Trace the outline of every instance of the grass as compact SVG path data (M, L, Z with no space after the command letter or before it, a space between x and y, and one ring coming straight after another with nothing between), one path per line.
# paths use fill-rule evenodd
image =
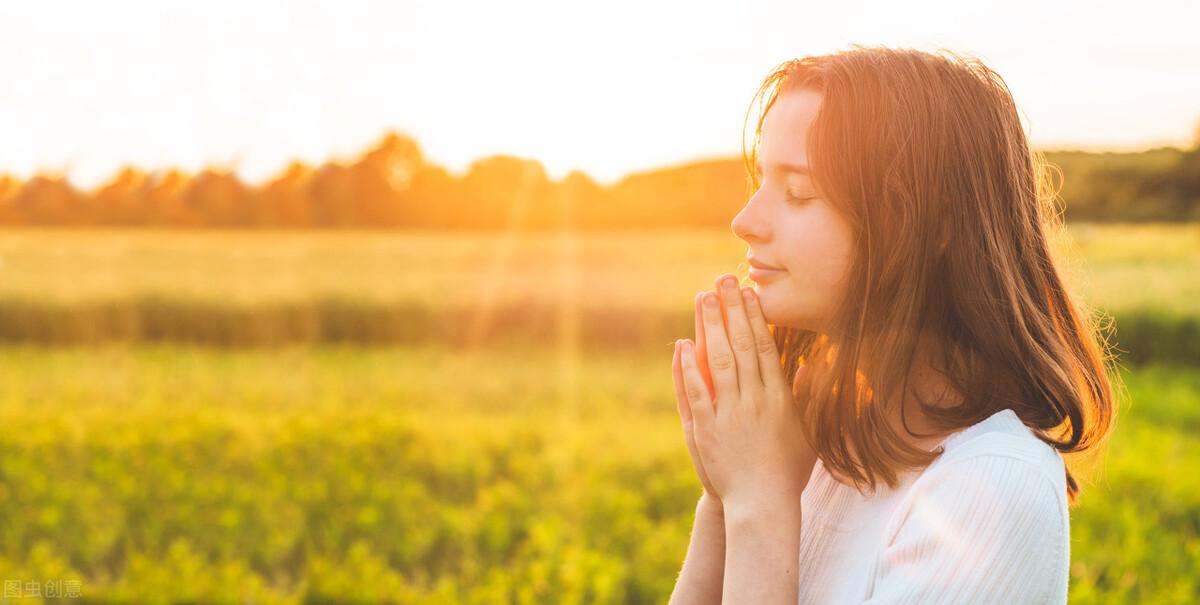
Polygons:
M431 307L442 305L488 306L529 300L644 311L688 307L695 291L711 288L715 276L728 270L746 279L746 244L727 230L631 233L543 234L492 234L305 231L24 230L6 230L0 244L0 299L54 302L103 301L155 296L202 302L265 304L334 298L372 302L408 301ZM1074 224L1052 239L1063 273L1086 302L1113 313L1150 308L1182 315L1200 315L1200 223L1186 224Z
M744 275L745 244L726 232L512 236L402 233L17 230L0 240L0 371L0 579L80 579L83 600L133 602L664 603L683 560L699 486L682 443L669 372L671 338L691 333L691 296L725 270ZM1082 473L1083 501L1072 512L1071 603L1191 603L1200 600L1200 358L1200 225L1074 225L1054 240L1065 276L1086 302L1118 317L1116 341L1140 363L1122 369L1122 409L1116 430L1091 472Z
M390 600L417 603L659 603L665 601L682 561L699 486L683 446L669 375L670 351L636 354L591 353L565 358L546 348L457 351L448 349L324 347L256 351L144 345L132 347L78 348L7 347L0 351L0 422L16 429L0 432L0 520L0 578L80 578L85 599L148 602L188 600L277 602ZM1150 364L1126 373L1122 416L1099 466L1085 476L1082 504L1072 512L1071 603L1193 602L1200 591L1200 453L1195 437L1200 418L1200 370Z

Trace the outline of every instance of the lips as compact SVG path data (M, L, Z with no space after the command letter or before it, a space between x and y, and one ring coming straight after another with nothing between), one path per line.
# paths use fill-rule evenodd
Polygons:
M750 278L757 283L764 284L780 278L785 275L787 271L783 268L763 263L752 257L747 256L747 259L750 265L748 272Z
M784 269L781 267L775 266L763 263L758 261L752 257L748 257L747 259L751 267L766 270L778 270L782 271Z

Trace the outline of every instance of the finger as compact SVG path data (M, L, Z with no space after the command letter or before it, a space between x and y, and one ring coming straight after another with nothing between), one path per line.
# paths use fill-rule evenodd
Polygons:
M680 416L685 425L693 421L692 414L685 389L685 385L682 373L682 366L680 361L681 353L680 342L678 339L675 344L675 348L672 361L672 367L673 379L677 400L677 405Z
M703 317L702 304L704 292L702 291L696 294L694 301L695 338L697 357L699 364L700 370L704 379L710 397L715 398L715 391L707 361L707 349L703 323Z
M699 451L694 437L694 417L690 409L682 373L681 354L681 341L677 340L675 346L675 351L673 359L673 371L683 430L686 446L698 476L707 491L712 491L704 472Z
M703 305L703 320L706 337L708 366L714 385L715 401L737 401L740 396L736 363L725 330L718 297L715 293L707 292Z
M681 345L681 355L682 375L684 379L686 397L691 409L695 423L705 426L711 426L713 417L715 413L715 401L709 397L700 374L694 347L690 341L685 340Z
M763 384L759 371L755 337L746 314L745 307L736 278L727 274L718 279L717 286L724 304L727 334L735 361L740 391L746 393Z
M745 311L754 337L760 375L764 385L769 389L784 389L785 382L782 372L780 354L765 319L757 296L752 288L744 288L742 292L742 299L745 304Z

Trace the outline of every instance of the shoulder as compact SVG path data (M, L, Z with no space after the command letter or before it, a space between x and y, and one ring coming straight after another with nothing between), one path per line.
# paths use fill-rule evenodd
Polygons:
M916 482L926 484L944 481L952 477L968 478L979 472L989 479L1000 479L1004 485L1042 483L1036 479L1041 477L1051 484L1062 488L1063 503L1066 495L1065 467L1062 457L1054 448L1040 439L1009 409L1005 409L974 425L952 435L944 441L942 454L921 473ZM969 484L980 483L970 480Z
M1053 447L1042 441L1010 410L1006 409L953 435L943 442L943 453L915 478L910 495L912 500L936 500L943 506L965 506L974 516L1010 515L1029 510L1065 522L1067 507L1065 465L1061 456Z
M953 435L944 444L944 453L917 476L889 522L886 533L885 556L881 563L881 588L906 591L921 590L935 602L934 586L949 585L976 590L981 602L1056 602L1065 595L1069 566L1070 533L1063 462L1058 452L1031 433L1010 410Z
M1059 540L1069 535L1069 523L1065 473L1061 457L1052 450L1046 456L1036 447L1013 448L1011 443L998 444L1010 447L991 447L938 460L914 481L901 509L911 514L935 514L946 520L975 528L992 527L1002 530L1001 539L1015 540L1037 536L1044 542ZM896 525L911 519L897 518Z

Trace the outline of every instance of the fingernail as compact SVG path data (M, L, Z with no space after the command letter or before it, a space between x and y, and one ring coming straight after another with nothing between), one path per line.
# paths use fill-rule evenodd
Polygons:
M726 277L723 281L723 286L729 290L733 290L737 288L737 284L736 280L732 277Z
M744 300L748 302L752 302L754 297L753 289L747 288L742 290L742 296Z
M718 304L717 298L715 294L710 293L705 295L704 301L706 306L710 308L716 308Z

